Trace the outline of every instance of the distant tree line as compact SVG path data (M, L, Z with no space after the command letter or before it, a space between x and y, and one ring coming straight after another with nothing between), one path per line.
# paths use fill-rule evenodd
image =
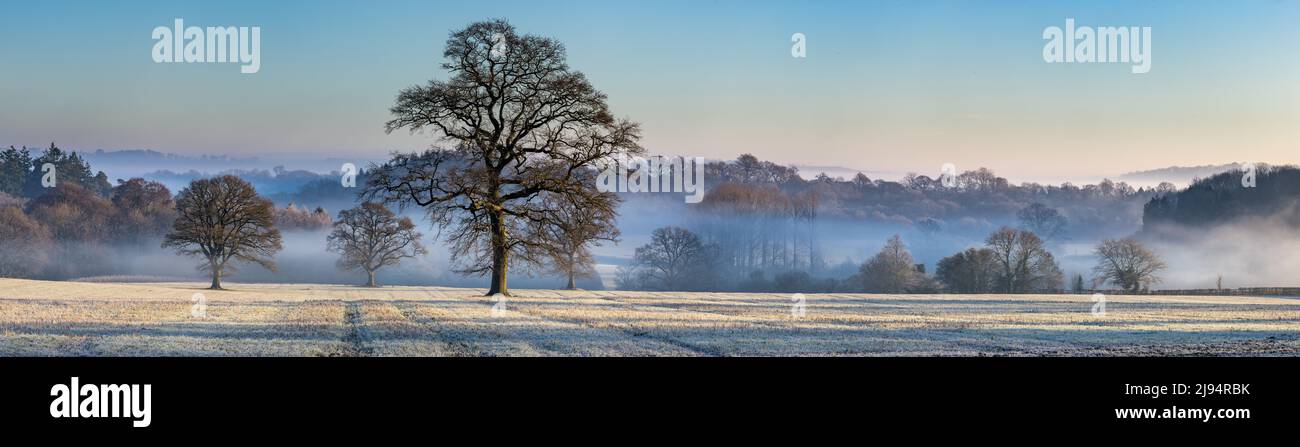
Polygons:
M774 281L756 290L752 285L754 277L747 281L728 281L718 275L723 266L719 261L717 245L703 242L695 233L680 227L664 227L654 231L650 242L636 249L632 262L618 269L617 280L620 288L640 290L820 292L910 293L915 294L947 293L970 294L1044 294L1065 293L1064 276L1058 264L1041 239L1031 231L1004 227L989 235L983 247L970 248L940 260L933 276L928 275L923 264L917 264L899 235L890 237L879 252L858 266L857 272L848 278L814 280L805 272L790 272L779 274ZM1148 292L1151 285L1160 282L1158 273L1166 267L1163 261L1132 237L1118 240L1106 239L1097 246L1094 285L1110 283L1129 293ZM1083 293L1083 286L1077 283L1074 292Z
M947 187L940 177L909 173L900 181L874 180L860 173L850 179L832 178L822 173L805 178L793 166L783 166L745 154L732 161L717 161L706 164L707 201L717 192L733 195L742 194L727 188L775 188L780 194L773 197L789 197L815 203L818 217L824 219L845 219L906 225L943 225L975 219L995 222L1019 219L1028 206L1037 203L1042 208L1030 209L1030 214L1054 209L1056 216L1026 216L1041 218L1038 223L1046 226L1031 228L1046 240L1072 234L1090 238L1095 231L1109 229L1136 231L1142 224L1143 206L1148 200L1177 191L1172 184L1165 183L1153 188L1135 188L1124 182L1104 180L1096 184L1077 186L1068 182L1056 186L1029 182L1014 185L985 167L956 174ZM1062 224L1068 220L1071 224L1068 229Z

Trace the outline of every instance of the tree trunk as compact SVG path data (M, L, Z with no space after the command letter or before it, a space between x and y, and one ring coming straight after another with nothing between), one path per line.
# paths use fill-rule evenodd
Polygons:
M498 211L493 213L490 219L492 235L491 242L493 253L493 261L490 290L486 292L488 296L499 294L510 296L507 285L508 259L509 255L507 230L504 221L505 217L503 212Z
M222 268L214 262L210 263L212 275L212 279L210 289L215 290L221 290L222 288L221 284Z
M575 273L576 268L575 263L575 255L570 251L568 262L568 266L567 270L568 276L568 281L566 289L571 290L576 290Z
M375 276L375 270L367 270L368 276L368 280L367 287L377 287Z

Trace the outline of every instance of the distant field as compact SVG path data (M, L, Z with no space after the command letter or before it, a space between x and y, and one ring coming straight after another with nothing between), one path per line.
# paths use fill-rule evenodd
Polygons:
M1300 300L1285 298L1162 296L1109 296L1105 316L1093 316L1089 295L903 295L807 294L805 317L793 318L790 294L760 294L518 290L495 315L483 290L430 287L386 287L377 290L351 286L227 284L231 291L207 291L198 283L133 284L56 282L0 279L0 355L9 356L861 356L965 356L988 355L1037 356L1300 355ZM206 317L193 317L195 292L206 297Z

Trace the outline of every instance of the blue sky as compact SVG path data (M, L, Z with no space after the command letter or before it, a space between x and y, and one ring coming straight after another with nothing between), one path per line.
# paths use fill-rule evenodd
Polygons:
M646 146L653 151L730 159L743 151L784 163L845 166L874 171L934 171L948 161L963 169L986 165L1016 180L1111 174L1152 167L1245 161L1300 163L1300 88L1299 1L1146 1L1140 2L884 1L604 1L384 2L341 1L213 2L27 2L6 5L0 23L7 37L0 41L0 144L43 145L53 140L73 150L147 148L180 153L369 155L427 147L430 137L382 133L387 108L400 88L445 75L437 68L447 33L477 20L504 16L523 32L555 37L568 46L569 62L609 96L614 111L644 124ZM152 29L179 17L196 26L261 26L263 66L258 74L241 75L233 64L155 64L150 57ZM1123 64L1047 64L1041 59L1044 27L1063 26L1067 16L1091 26L1149 26L1153 29L1151 73L1135 75ZM798 31L808 36L808 58L790 58L790 36Z

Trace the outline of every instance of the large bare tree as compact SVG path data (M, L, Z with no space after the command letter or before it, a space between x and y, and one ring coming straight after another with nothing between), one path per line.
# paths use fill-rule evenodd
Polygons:
M449 146L415 154L397 154L385 165L373 167L361 196L403 206L423 206L431 220L442 229L448 229L447 239L453 253L459 256L460 274L491 274L490 294L508 294L507 277L512 257L530 266L544 262L548 238L532 236L528 231L562 222L561 212L540 198L544 195L557 195L580 207L612 208L615 204L578 173L610 161L615 155L640 153L638 124L613 117L608 108L605 95L595 89L581 72L571 70L565 61L565 48L555 39L519 34L511 24L499 20L475 23L450 35L443 54L450 77L400 91L385 130L431 131Z
M209 272L212 278L211 289L222 290L221 279L235 268L229 261L234 260L257 264L272 271L277 270L272 256L282 249L282 239L279 231L274 228L273 203L259 196L251 184L235 176L227 175L208 179L197 179L180 192L175 200L178 215L171 233L167 234L162 244L163 248L173 248L181 255L200 256L207 261L199 269Z
M1147 249L1139 242L1132 238L1102 240L1095 251L1099 263L1094 267L1094 272L1101 281L1108 281L1131 293L1136 293L1149 288L1153 284L1160 282L1157 273L1166 267L1165 263L1155 254Z
M421 255L427 253L420 241L422 237L409 217L398 218L391 210L379 203L367 202L355 208L341 211L331 233L327 238L328 250L342 254L336 265L343 270L361 270L367 273L369 287L377 287L376 272L381 267L399 264L402 259Z

